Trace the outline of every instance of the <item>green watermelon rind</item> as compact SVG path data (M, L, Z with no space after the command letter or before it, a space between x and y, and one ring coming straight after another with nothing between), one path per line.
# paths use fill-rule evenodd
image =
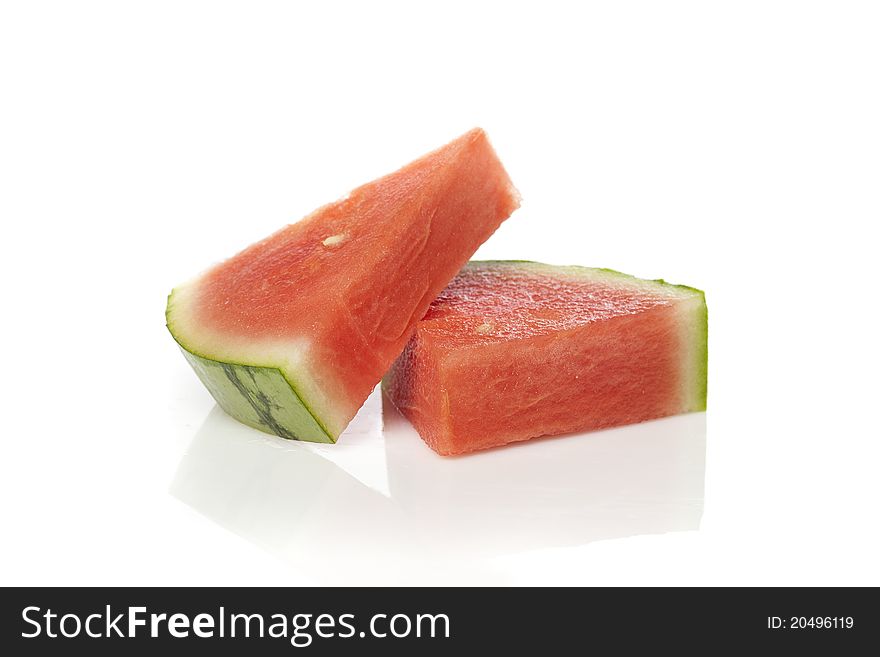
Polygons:
M287 439L323 443L336 443L336 438L306 403L287 373L280 367L248 364L210 358L184 344L175 333L170 315L174 291L168 297L166 312L166 326L196 374L223 410L237 420L255 429Z
M644 279L609 268L594 268L577 265L556 265L526 260L472 260L464 266L484 266L511 265L557 273L565 271L577 275L602 274L623 282L644 284L649 283L665 288L670 288L695 295L700 298L700 306L694 317L694 322L697 326L693 344L695 388L691 391L693 396L691 406L691 411L705 411L707 407L708 379L708 311L704 291L690 286L670 283L662 279Z
M702 306L698 319L700 323L700 330L697 343L695 345L698 354L697 359L697 375L696 406L695 411L705 411L707 407L708 385L708 307L705 301L705 293L701 290L694 288L687 288L699 292L702 299Z

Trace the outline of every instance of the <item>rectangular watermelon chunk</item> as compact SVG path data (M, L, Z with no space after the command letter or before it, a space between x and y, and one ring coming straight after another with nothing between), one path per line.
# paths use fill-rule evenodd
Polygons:
M167 326L201 380L225 411L247 425L287 438L333 443L405 346L415 326L432 301L487 238L518 206L518 195L483 131L477 128L394 173L367 184L226 260L170 294L166 312Z
M412 423L428 445L441 455L454 455L549 435L604 428L705 409L707 384L707 310L703 293L693 288L640 279L606 269L552 266L527 261L470 262L435 300L383 383L389 398Z

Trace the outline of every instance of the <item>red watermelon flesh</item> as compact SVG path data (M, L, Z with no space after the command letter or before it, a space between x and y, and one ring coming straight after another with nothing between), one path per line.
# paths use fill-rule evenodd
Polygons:
M384 382L389 398L413 424L428 445L441 455L454 455L536 437L622 425L706 408L707 314L703 292L691 288L635 278L609 270L555 266L524 262L471 262L434 301Z
M250 247L171 293L167 313L167 325L201 379L226 411L247 424L289 438L334 442L408 341L418 319L423 316L430 303L496 228L518 207L518 195L483 131L476 129L393 173L367 184Z

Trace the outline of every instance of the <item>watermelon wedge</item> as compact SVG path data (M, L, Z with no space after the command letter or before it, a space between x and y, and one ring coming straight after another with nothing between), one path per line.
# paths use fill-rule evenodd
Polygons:
M517 261L470 262L431 305L406 348L384 380L385 392L431 448L442 455L454 455L541 436L604 428L705 409L707 384L707 310L703 293L693 288L640 279L606 269L564 267Z
M201 381L227 413L248 425L284 438L333 443L402 350L430 303L496 228L518 207L518 196L482 129L476 129L393 173L360 187L341 200L325 206L173 290L166 305L167 326Z

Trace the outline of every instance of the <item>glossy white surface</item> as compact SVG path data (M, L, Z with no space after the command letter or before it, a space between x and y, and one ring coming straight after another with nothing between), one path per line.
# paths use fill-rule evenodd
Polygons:
M385 399L385 428L382 432L382 397L376 390L339 444L331 447L275 440L244 429L215 407L189 444L170 489L170 493L216 523L295 565L308 553L311 567L327 583L405 583L426 573L432 582L469 581L457 569L463 563L478 571L490 570L493 558L537 549L581 545L597 540L645 534L697 530L702 515L706 416L697 414L583 436L549 439L456 459L443 459L430 452L410 426Z
M701 3L446 3L431 10L410 4L273 3L4 3L0 9L0 201L3 289L2 457L0 461L0 584L322 584L326 583L697 584L880 584L877 292L876 278L880 121L878 9L874 3L743 2L727 5ZM709 412L587 435L550 439L452 460L433 456L399 416L374 396L340 445L285 444L226 419L189 370L162 323L166 293L200 269L477 124L486 128L525 202L477 255L604 267L705 288L710 312Z

